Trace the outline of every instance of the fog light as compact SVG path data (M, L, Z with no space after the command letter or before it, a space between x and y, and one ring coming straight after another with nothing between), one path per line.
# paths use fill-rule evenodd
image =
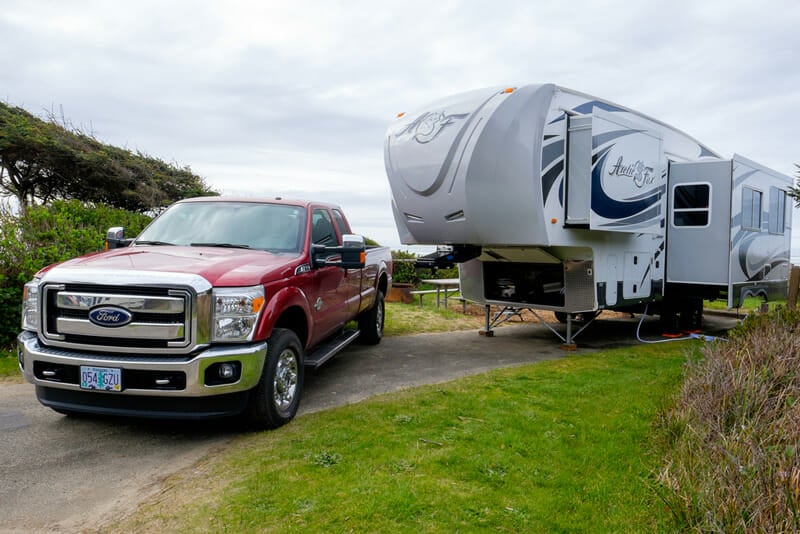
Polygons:
M229 363L223 363L219 365L218 372L219 377L223 379L223 380L227 380L231 378L235 375L235 368L233 364Z
M221 362L210 365L205 371L205 385L210 386L214 386L235 383L240 380L242 372L242 366L241 362L235 361Z
M21 347L19 347L18 350L18 361L20 369L24 370L24 353Z

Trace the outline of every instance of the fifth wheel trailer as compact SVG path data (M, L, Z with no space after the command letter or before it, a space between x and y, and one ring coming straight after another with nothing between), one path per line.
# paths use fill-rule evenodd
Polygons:
M596 314L603 309L659 313L666 329L697 328L702 314L702 299L726 299L731 308L752 294L769 300L785 295L790 266L791 204L788 194L792 179L738 155L726 159L688 135L664 123L620 105L549 83L506 88L490 88L454 95L400 116L388 130L385 142L385 165L391 189L395 222L403 244L447 245L442 261L458 263L463 297L481 304L555 311L560 318Z

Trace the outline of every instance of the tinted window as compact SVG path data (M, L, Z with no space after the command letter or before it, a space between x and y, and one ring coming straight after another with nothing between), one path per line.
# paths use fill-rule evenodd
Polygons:
M333 214L335 222L341 234L352 233L350 227L346 222L342 213L338 210L333 209Z
M748 187L744 187L742 193L742 227L751 230L760 231L761 223L761 213L762 193Z
M780 189L771 186L770 191L769 220L769 232L776 234L784 234L785 229L786 192Z
M704 227L709 225L710 219L710 197L711 189L709 184L705 183L700 183L696 184L686 184L675 186L673 190L673 197L672 201L673 211L673 226L678 227Z
M318 208L313 210L312 215L312 243L333 246L339 244L336 232L330 215L327 210Z
M690 185L683 185L675 187L674 209L709 208L709 197L710 187L706 184L692 184Z

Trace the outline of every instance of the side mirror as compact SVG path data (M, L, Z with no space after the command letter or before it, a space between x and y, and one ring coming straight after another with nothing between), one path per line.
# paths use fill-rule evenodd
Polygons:
M314 265L319 267L324 266L335 266L347 269L359 269L365 267L366 247L364 237L359 235L351 234L344 234L342 237L343 245L332 247L321 245L312 245L312 253Z
M105 249L108 250L126 247L134 240L124 238L124 227L111 227L107 232L105 245Z

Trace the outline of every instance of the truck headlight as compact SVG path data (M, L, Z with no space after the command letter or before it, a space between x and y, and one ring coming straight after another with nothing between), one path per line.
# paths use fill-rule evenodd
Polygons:
M35 280L25 284L23 288L22 309L22 323L21 325L23 330L36 331L39 323L39 306L38 302L39 290L39 282Z
M212 341L223 342L230 342L251 341L253 336L258 319L265 302L263 286L254 286L250 287L228 288L214 288L213 293L214 304L213 329Z

